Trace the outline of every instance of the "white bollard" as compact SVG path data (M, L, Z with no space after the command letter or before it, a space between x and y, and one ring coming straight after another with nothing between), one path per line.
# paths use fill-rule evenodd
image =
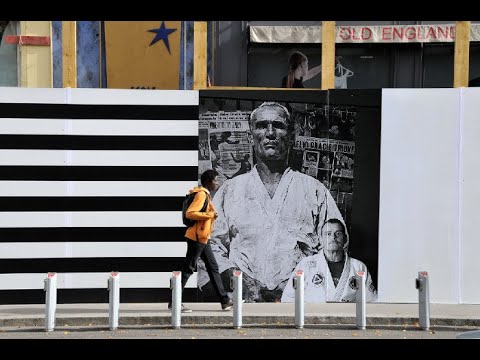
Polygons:
M55 324L55 317L57 301L57 274L53 272L49 272L46 279L44 281L44 289L46 292L46 299L45 322L45 331L49 332L54 330Z
M418 273L418 277L416 280L416 287L419 292L419 323L420 327L424 330L428 330L430 326L429 298L429 288L428 271L422 271Z
M365 283L366 279L364 271L356 272L355 279L355 287L357 288L356 299L356 323L357 329L362 330L366 330L366 294Z
M243 302L242 295L242 280L243 276L241 270L235 270L233 273L233 287L234 291L233 296L233 301L234 305L233 310L233 327L236 329L240 329L242 326L242 306Z
M172 306L171 310L172 314L172 318L171 323L172 323L172 327L176 329L180 328L181 324L181 310L182 300L181 277L181 271L173 271L172 276L170 280L170 287L172 290Z
M295 327L301 330L304 326L304 274L303 270L295 271L295 275L293 279L293 286L295 290Z
M120 290L120 276L118 272L111 272L110 277L108 280L109 302L109 324L110 330L115 330L118 328L119 310L119 306L120 298L119 300Z

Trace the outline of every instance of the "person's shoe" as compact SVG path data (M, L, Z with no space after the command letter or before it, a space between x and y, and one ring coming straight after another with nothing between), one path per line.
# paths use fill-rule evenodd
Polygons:
M186 307L182 304L181 307L181 312L184 313L191 313L192 311L192 310ZM172 308L172 306L169 302L168 306L168 310L171 310Z
M182 303L181 308L181 312L184 313L191 313L192 311L192 309L185 307Z
M222 310L227 311L227 310L231 310L233 306L233 302L234 301L230 300L226 303L221 303Z

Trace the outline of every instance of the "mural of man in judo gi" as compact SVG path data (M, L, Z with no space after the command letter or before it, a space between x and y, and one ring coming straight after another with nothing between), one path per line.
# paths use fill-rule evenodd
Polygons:
M243 272L243 291L245 302L279 302L285 285L298 262L303 258L321 250L319 233L325 221L332 218L343 219L338 207L327 188L318 180L310 176L291 169L288 165L288 155L293 126L290 121L290 113L286 107L276 102L266 102L252 111L250 117L255 165L251 171L228 180L219 188L213 199L218 216L210 242L226 286L228 287L233 269L238 268ZM200 265L198 271L198 285L200 289L208 291L208 276Z
M355 302L357 290L354 285L352 279L357 271L364 271L366 275L366 301L371 302L377 300L377 294L372 282L371 277L365 264L361 261L348 256L348 248L349 240L345 230L344 224L338 219L329 219L323 226L321 231L322 249L319 253L306 257L300 261L296 267L295 271L300 270L304 270L304 297L306 303L345 302ZM284 290L281 300L283 302L294 302L295 296L295 291L293 287L293 279L295 272L293 272Z

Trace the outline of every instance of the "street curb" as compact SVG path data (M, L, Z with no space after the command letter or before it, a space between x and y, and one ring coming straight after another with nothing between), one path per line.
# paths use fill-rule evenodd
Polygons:
M260 315L258 316L244 316L241 323L245 326L294 326L294 316L268 316ZM66 326L109 326L109 320L107 316L67 317L57 316L55 322L55 327ZM233 326L233 320L232 316L224 316L182 315L181 321L183 325L192 325L196 326L207 325L216 325ZM153 325L171 325L171 316L160 315L158 316L127 316L119 317L119 327L126 326ZM305 316L305 325L316 325L329 326L346 325L355 327L356 321L356 317L336 316ZM367 317L367 326L391 326L418 327L418 318L408 317L373 317ZM480 327L480 318L474 319L450 318L430 318L430 323L431 327ZM45 318L41 317L31 317L29 318L9 318L0 319L0 327L45 327Z

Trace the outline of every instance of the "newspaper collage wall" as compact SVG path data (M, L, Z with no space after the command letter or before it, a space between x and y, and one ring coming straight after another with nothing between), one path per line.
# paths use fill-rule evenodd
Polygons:
M337 204L348 226L350 221L353 190L355 143L354 139L355 133L355 127L356 111L355 107L329 107L328 105L311 107L306 105L293 107L293 114L295 134L293 147L294 153L293 164L297 158L302 160L300 171L319 180L329 189Z
M293 137L288 161L291 168L300 171L321 181L330 191L343 215L348 227L351 215L353 190L355 143L354 139L355 129L356 109L352 106L330 107L326 105L293 103L288 105L291 112ZM242 109L237 109L235 100L225 100L220 107L214 102L207 99L200 111L199 134L199 177L206 169L214 169L218 172L219 187L226 180L250 171L254 165L254 161L249 120L251 111L262 102L252 101L241 101Z

